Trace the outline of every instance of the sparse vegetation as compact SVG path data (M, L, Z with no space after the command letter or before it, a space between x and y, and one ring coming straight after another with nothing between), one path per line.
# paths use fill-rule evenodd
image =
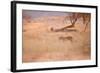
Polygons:
M25 19L25 21L23 21L23 61L24 63L31 62L47 61L51 61L68 60L85 60L90 59L91 55L90 38L90 21L91 15L87 13L70 13L69 16L51 16L32 19L30 19L30 22L32 23L27 23L25 22L29 19ZM63 18L66 22L65 24L62 22ZM81 32L82 29L85 32ZM36 22L31 22L34 21ZM70 23L67 23L68 22Z

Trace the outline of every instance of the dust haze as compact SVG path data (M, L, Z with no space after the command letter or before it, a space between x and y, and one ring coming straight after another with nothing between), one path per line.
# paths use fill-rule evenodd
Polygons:
M80 13L62 12L44 11L27 10L23 10L22 17L23 33L22 31L23 35L22 39L23 43L22 54L22 59L23 63L36 62L59 61L63 61L80 60L86 60L91 59L91 38L90 33L91 33L90 29L91 25L90 21L91 17L90 13Z

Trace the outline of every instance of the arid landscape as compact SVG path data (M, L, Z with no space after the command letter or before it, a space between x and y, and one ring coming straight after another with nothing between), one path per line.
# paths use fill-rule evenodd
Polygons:
M86 60L91 59L91 46L90 25L91 25L90 20L90 14L81 13L77 13L57 12L41 11L23 10L23 38L22 36L23 40L22 59L23 63L36 62L40 62L55 61L80 60Z

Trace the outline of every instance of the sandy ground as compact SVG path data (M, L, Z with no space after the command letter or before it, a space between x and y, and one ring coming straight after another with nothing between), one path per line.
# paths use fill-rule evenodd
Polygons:
M91 58L91 54L90 39L90 26L89 24L85 32L83 32L84 26L85 25L83 25L81 20L77 21L76 26L73 28L71 28L77 30L75 31L68 31L68 30L56 32L50 30L51 27L56 28L54 29L60 28L67 25L71 25L70 24L69 20L67 24L63 23L61 18L56 19L56 17L54 21L50 20L45 17L44 19L40 21L40 19L31 20L30 22L23 22L23 55L23 59L22 59L24 63L33 62L51 61L58 61L67 60L65 61L70 60L86 60Z

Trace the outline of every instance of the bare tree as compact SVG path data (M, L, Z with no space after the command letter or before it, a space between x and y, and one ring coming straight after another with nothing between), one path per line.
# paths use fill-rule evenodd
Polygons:
M71 25L63 27L62 29L71 28L75 26L76 20L77 22L79 15L78 17L78 13L72 13L69 15L69 19L71 23ZM67 21L68 16L66 16L64 20L65 21Z
M85 32L87 27L90 22L91 14L89 13L78 13L78 18L82 18L83 19L83 23L85 27L84 28L84 32Z
M78 13L70 13L69 16L67 16L64 18L64 21L67 21L67 18L69 17L69 19L71 23L71 25L68 25L59 29L55 29L51 28L51 31L56 31L56 32L65 30L65 29L74 27L76 22L78 18Z
M73 13L71 14L73 15L69 16L71 24L72 25L68 26L68 28L73 27L74 27L76 22L78 18L78 13Z
M85 24L84 31L85 32L87 27L90 22L91 15L89 13L85 13L83 16L83 24Z
M84 32L85 32L88 25L90 21L91 15L88 13L73 13L69 16L71 24L71 25L64 27L65 28L71 28L75 26L75 24L79 18L82 18L83 19L83 23L85 27L84 28Z
M63 27L62 29L70 28L74 27L76 22L78 18L78 14L76 13L72 13L69 15L69 19L71 23L71 25ZM67 21L67 19L68 17L67 15L64 19L64 21L68 22Z
M64 20L65 21L67 22L68 17L70 18L69 19L71 23L71 25L66 25L66 26L59 29L55 29L55 30L52 28L51 29L52 31L57 31L55 32L62 31L68 28L72 28L76 26L75 25L76 23L79 18L82 18L83 22L84 26L85 24L84 31L85 32L88 25L90 21L91 15L88 13L70 13L69 16L68 16L65 17Z

